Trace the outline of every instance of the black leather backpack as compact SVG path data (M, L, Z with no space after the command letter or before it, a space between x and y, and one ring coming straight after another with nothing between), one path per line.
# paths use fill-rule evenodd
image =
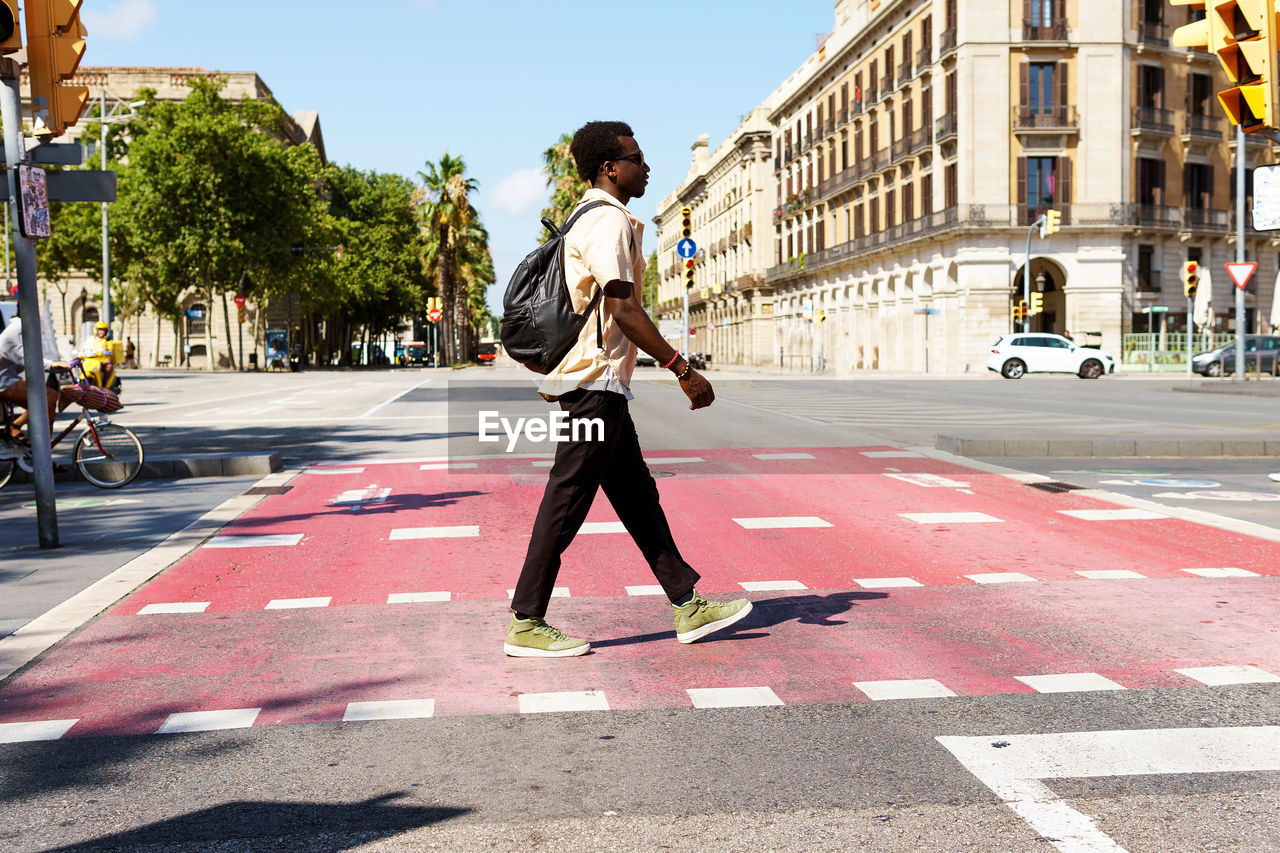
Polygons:
M587 211L611 203L599 200L581 206L560 229L544 216L541 221L554 236L532 252L519 264L508 283L504 296L500 335L504 350L511 358L537 373L546 374L555 369L577 341L589 315L596 310L604 291L598 288L582 315L575 313L564 273L564 238L578 218ZM602 323L597 312L597 346L603 347Z

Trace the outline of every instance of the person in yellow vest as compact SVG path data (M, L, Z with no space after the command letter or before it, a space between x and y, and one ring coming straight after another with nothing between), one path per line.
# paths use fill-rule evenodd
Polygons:
M108 338L109 328L107 323L99 321L95 326L94 337L82 345L79 354L82 360L82 366L86 376L93 385L118 391L118 381L114 368L117 358L118 347Z

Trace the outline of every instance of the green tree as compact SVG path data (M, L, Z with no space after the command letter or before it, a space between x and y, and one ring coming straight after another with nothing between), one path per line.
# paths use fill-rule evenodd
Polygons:
M466 167L463 158L451 156L447 151L438 163L426 162L426 171L418 173L426 185L427 198L419 209L425 240L424 263L434 274L438 294L444 307L442 322L442 349L446 363L456 363L467 354L468 302L466 288L458 285L461 279L459 243L466 244L468 231L478 220L468 197L478 189L478 182L465 176Z
M658 267L658 255L656 250L653 250L647 260L641 283L641 291L642 303L652 318L654 314L655 306L658 294L661 276Z
M541 216L549 219L559 226L563 225L584 193L589 189L589 185L578 176L575 164L570 152L571 137L567 134L562 134L558 141L543 152L543 172L546 177L546 187L552 191L548 205L541 211ZM541 234L540 239L547 239L545 229Z
M126 277L140 289L140 296L161 312L176 318L186 294L195 290L211 311L217 298L235 290L246 270L253 268L257 285L264 293L282 292L296 286L302 264L294 264L289 248L323 223L323 206L317 192L322 171L318 153L311 145L288 146L280 107L272 102L245 98L234 102L218 95L225 82L195 79L189 96L181 103L147 103L141 119L130 123L129 158L120 175L120 197L113 214L130 242ZM216 366L210 323L206 325L207 367Z

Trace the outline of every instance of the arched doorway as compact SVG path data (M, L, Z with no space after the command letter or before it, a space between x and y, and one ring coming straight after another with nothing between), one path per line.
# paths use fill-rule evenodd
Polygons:
M1030 294L1034 294L1028 301L1028 310L1039 302L1041 312L1029 315L1028 331L1045 332L1064 335L1068 330L1066 325L1067 315L1065 288L1067 278L1064 268L1050 257L1032 257L1031 262L1031 279ZM1025 298L1028 292L1023 286L1024 264L1016 273L1010 299L1011 308ZM1016 330L1021 331L1021 325Z

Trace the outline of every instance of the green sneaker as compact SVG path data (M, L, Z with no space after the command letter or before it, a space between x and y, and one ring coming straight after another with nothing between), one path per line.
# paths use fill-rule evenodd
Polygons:
M741 599L728 602L710 602L695 591L693 599L683 606L672 605L678 641L683 644L692 643L712 633L727 627L739 621L751 612L753 606L749 600Z
M509 656L552 657L566 657L586 654L590 649L590 645L585 639L569 637L540 619L519 620L513 614L507 632L504 647L505 654Z

